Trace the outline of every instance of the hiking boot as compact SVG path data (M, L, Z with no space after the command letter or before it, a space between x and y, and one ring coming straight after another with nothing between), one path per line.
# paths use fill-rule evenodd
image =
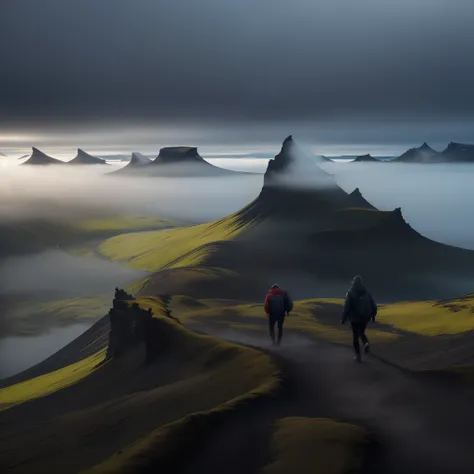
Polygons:
M364 350L365 354L368 354L370 351L370 346L369 342L368 342L364 344Z
M362 361L361 356L362 355L358 354L354 356L353 359L356 362L361 363Z

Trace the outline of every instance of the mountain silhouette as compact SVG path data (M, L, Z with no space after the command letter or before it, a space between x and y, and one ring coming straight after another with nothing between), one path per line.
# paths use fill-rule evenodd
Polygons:
M368 209L375 209L373 210L377 209L365 199L359 189L360 188L356 188L353 192L349 194L349 197L348 204L352 206L357 208Z
M353 161L354 162L374 162L378 163L381 161L368 154L364 154L366 155L361 155L356 157Z
M455 163L474 163L474 145L470 144L464 144L460 143L450 142L446 149L441 153L442 158L444 162Z
M54 165L65 164L65 162L54 158L44 153L33 146L32 150L32 154L28 160L20 165Z
M79 147L76 157L67 163L74 165L84 165L103 164L107 164L106 161L100 158L92 156L81 149Z
M131 159L127 165L117 171L110 174L118 174L116 173L123 174L134 174L138 171L137 175L141 171L138 169L151 165L152 161L147 157L142 154L137 152L132 152Z
M238 174L244 174L248 175L253 173L247 173L232 171L217 167L209 163L200 156L196 147L179 146L177 147L167 147L160 149L158 156L152 161L138 154L132 155L132 161L126 166L112 174L116 174L136 176L159 177L201 177L230 176Z
M189 245L191 249L154 275L142 293L167 292L195 297L218 298L258 298L273 281L282 282L298 299L313 296L343 297L353 275L362 274L378 298L385 301L444 298L467 292L474 273L474 252L434 242L417 233L405 220L400 209L392 211L380 211L365 200L358 190L348 194L338 187L335 181L312 160L301 159L296 143L290 135L284 142L280 153L270 160L264 179L264 185L258 197L243 209L233 215L194 230ZM160 253L160 235L156 240L148 239L150 247L142 251ZM166 236L165 249L173 246L173 231ZM179 246L183 241L183 233L177 233ZM190 268L189 261L197 262Z
M429 163L440 162L442 158L440 153L436 151L432 148L425 142L420 147L416 148L412 148L407 151L393 161L395 162L418 163Z
M198 154L197 147L192 147L180 146L178 147L167 147L160 149L159 153L157 157L153 162L156 165L165 164L188 163L208 163Z

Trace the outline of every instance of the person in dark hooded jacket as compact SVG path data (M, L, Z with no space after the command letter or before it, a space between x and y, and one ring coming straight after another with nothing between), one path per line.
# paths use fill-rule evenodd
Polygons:
M365 354L369 352L370 346L368 339L365 333L367 325L370 320L374 322L377 314L377 306L372 297L362 283L362 279L359 275L353 278L351 286L346 294L343 312L343 316L341 322L343 325L348 318L352 326L353 340L353 345L355 353L354 359L361 363L361 355L359 339L363 342Z
M278 327L278 335L277 344L280 345L283 334L283 325L285 317L293 308L293 303L288 293L275 284L268 292L265 300L264 309L269 318L269 330L272 343L275 344L275 331L274 329L276 323Z

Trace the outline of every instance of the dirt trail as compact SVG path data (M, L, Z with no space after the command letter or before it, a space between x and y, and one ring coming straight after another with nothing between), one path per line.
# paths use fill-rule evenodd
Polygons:
M373 433L377 442L377 446L363 473L407 474L424 472L434 474L472 474L474 470L474 399L472 390L434 379L428 380L388 365L371 356L367 357L361 365L353 361L350 349L312 340L296 335L288 334L282 346L276 349L269 347L267 337L249 336L242 332L221 330L206 326L205 331L232 341L266 349L282 361L290 374L286 398L251 416L232 420L210 439L208 446L193 463L191 472L219 472L219 468L230 474L236 472L258 472L268 459L268 444L273 422L277 419L286 416L328 417L362 425Z

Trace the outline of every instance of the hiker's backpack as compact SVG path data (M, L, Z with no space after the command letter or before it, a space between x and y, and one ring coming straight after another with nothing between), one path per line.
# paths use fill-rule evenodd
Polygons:
M286 307L285 299L284 294L275 294L277 295L272 295L269 299L269 313L274 316L283 316L287 310Z
M368 292L365 292L355 297L355 307L357 315L361 318L369 320L372 316L373 311L373 307L371 298Z

